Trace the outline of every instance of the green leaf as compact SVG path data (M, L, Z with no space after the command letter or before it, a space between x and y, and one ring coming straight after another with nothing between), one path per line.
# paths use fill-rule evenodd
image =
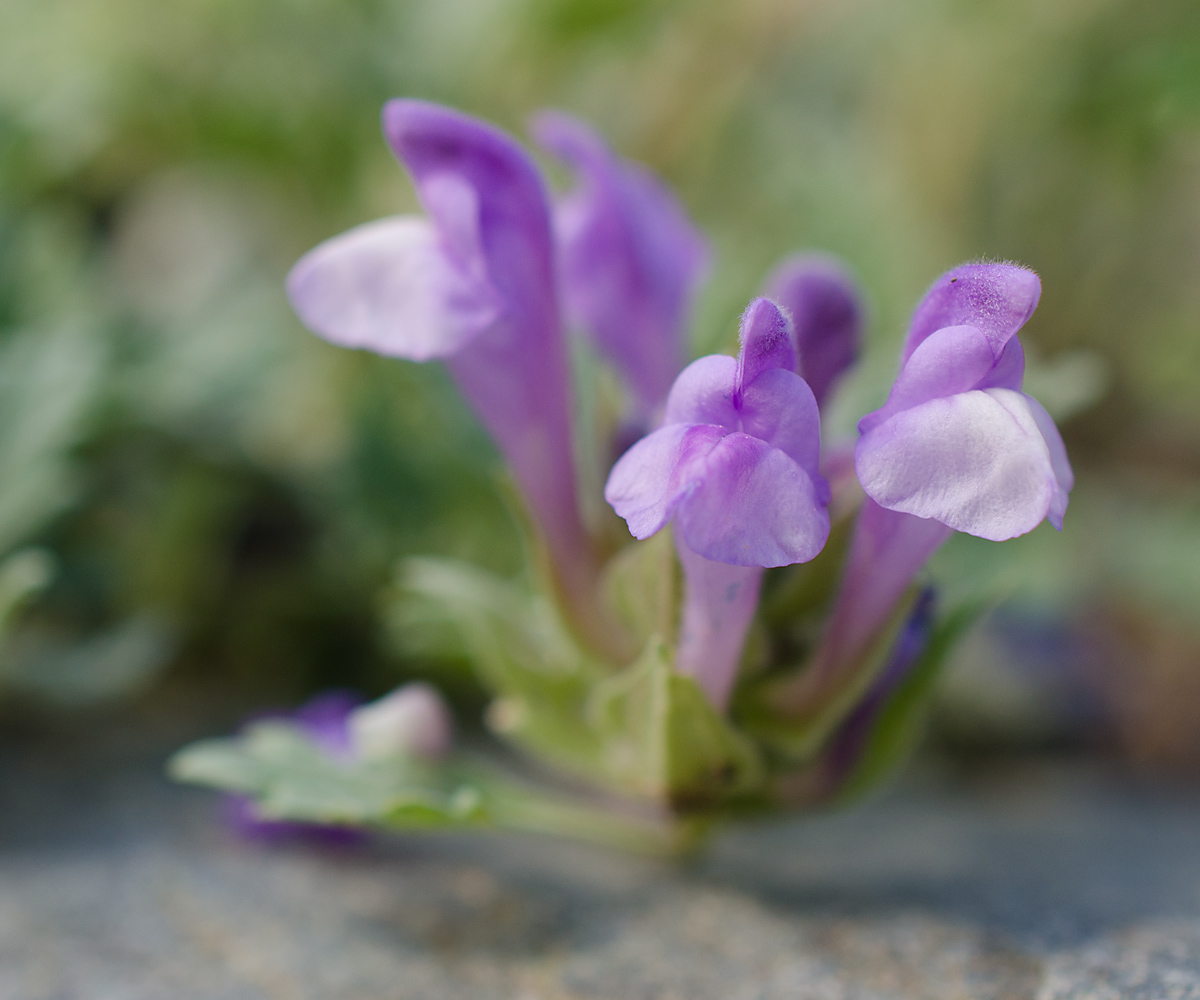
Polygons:
M399 627L426 631L436 627L451 632L482 682L498 697L487 716L493 730L549 762L578 774L595 775L601 745L582 712L592 685L612 672L584 653L563 623L551 600L528 592L521 585L452 559L408 559L402 564L399 583L401 602L396 613Z
M263 818L335 825L372 825L405 830L448 826L495 827L583 839L613 847L659 855L678 853L693 848L711 825L705 821L678 822L664 810L646 809L646 804L631 800L570 796L533 785L488 762L459 757L435 764L402 757L367 761L330 757L289 722L272 721L255 724L239 737L199 741L177 753L168 764L169 774L176 780L231 791L253 798Z
M670 530L664 530L647 540L625 546L606 566L601 591L618 620L635 640L638 648L643 648L655 636L673 636L678 618L681 586L680 571Z
M481 822L488 818L480 790L448 768L440 768L406 758L365 761L341 761L324 753L288 722L264 722L251 726L241 737L200 741L178 752L168 764L168 773L176 780L237 792L253 797L264 817L328 824L357 824L386 823L402 827Z
M588 718L604 740L603 765L609 779L622 788L669 801L676 809L686 812L731 802L750 801L762 792L765 772L755 746L714 710L696 681L673 670L669 649L657 637L650 642L639 660L620 674L596 686L588 706Z

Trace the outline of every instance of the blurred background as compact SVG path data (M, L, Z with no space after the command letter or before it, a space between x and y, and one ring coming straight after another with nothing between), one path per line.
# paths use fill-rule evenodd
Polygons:
M1200 773L1200 13L1194 0L915 0L213 0L6 0L0 7L0 709L6 718L68 718L122 708L151 714L218 696L244 708L296 702L329 685L377 693L422 670L389 630L389 581L399 556L443 552L515 572L521 555L490 445L440 370L330 348L303 330L284 302L282 278L302 251L356 223L415 207L412 190L378 134L380 105L397 94L443 101L523 134L530 113L554 105L590 118L623 154L644 161L670 182L713 243L716 266L695 312L694 353L729 347L739 312L778 256L817 247L847 259L870 300L869 354L839 399L831 431L844 434L887 393L909 312L937 274L969 258L1016 259L1043 276L1043 302L1023 337L1032 360L1026 387L1058 417L1079 479L1061 536L1047 526L1003 546L958 535L934 567L951 600L987 598L998 605L959 650L937 700L935 739L956 753L1082 746L1145 764Z

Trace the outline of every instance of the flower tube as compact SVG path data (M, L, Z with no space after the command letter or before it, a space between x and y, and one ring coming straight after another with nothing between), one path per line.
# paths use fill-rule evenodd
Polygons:
M685 574L686 592L676 658L677 669L696 678L715 706L724 707L732 688L746 632L756 607L762 568L809 561L820 552L829 534L828 486L819 472L819 417L815 397L795 371L796 359L790 321L773 302L755 299L743 314L739 358L715 354L695 361L679 375L668 398L663 426L631 448L613 467L604 495L638 540L650 537L671 521Z
M948 272L935 283L916 310L904 348L901 370L884 407L860 420L855 469L868 498L859 516L841 588L814 663L780 697L795 715L817 710L854 670L886 625L916 573L954 530L997 541L1022 535L1047 519L1060 531L1073 476L1060 435L1042 405L1021 391L1025 358L1016 334L1032 314L1040 296L1040 280L1030 270L1007 264L968 264Z
M565 304L572 319L582 327L629 385L635 404L636 418L644 424L656 418L685 359L685 330L691 299L708 265L708 246L672 193L643 167L618 159L601 137L583 122L559 112L543 112L533 123L539 143L572 166L579 178L579 186L556 207L555 220L561 254L560 270Z
M786 798L794 804L824 802L847 791L847 783L854 781L854 772L861 767L890 701L910 679L928 649L933 631L936 599L933 589L927 587L919 595L895 639L886 662L868 690L856 701L855 706L829 738L821 754L811 767L789 776L782 782L781 790Z
M333 343L415 361L444 359L458 386L506 457L545 541L555 573L578 625L603 646L602 630L594 623L595 554L578 512L566 352L559 317L549 207L541 177L527 154L506 134L469 116L421 101L393 100L384 107L383 128L390 146L412 176L427 217L396 216L357 227L314 248L294 266L286 284L293 307L309 328Z

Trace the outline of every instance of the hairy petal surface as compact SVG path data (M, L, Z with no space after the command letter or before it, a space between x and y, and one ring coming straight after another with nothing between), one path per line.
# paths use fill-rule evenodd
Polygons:
M883 507L938 521L954 529L992 540L1005 540L1031 531L1048 513L1059 489L1047 443L1025 396L1010 389L973 390L930 401L898 413L863 435L856 448L856 467L865 492Z
M740 344L735 385L735 405L740 405L742 394L764 372L774 369L794 371L797 366L797 356L791 321L775 303L765 298L756 298L743 313L739 330Z
M1034 272L1016 265L975 263L963 265L948 272L938 279L928 291L914 313L902 357L905 362L920 343L936 331L946 327L970 325L980 330L992 346L994 355L998 357L1009 340L1028 320L1036 308L1042 291L1040 281Z
M575 168L581 182L574 192L561 202L554 216L560 244L564 299L571 315L590 335L631 386L644 413L659 409L683 363L685 325L692 295L707 268L707 245L671 192L645 169L617 158L599 135L578 119L558 112L544 112L535 119L534 130L540 143Z
M796 255L787 258L778 265L767 280L765 294L780 305L791 316L799 355L799 373L810 386L819 404L823 405L839 379L856 361L860 350L864 311L857 288L848 271L835 259L821 255Z
M702 477L680 506L677 521L677 533L690 548L707 559L735 565L769 567L808 561L818 554L826 542L831 524L820 493L808 474L784 452L749 434L735 433L723 437L705 457Z
M454 354L493 323L500 312L499 299L483 280L469 278L447 258L437 233L425 219L400 216L365 224L324 242L303 256L290 272L286 285L289 299L298 316L309 328L334 344L352 348L364 348L386 356L422 361Z

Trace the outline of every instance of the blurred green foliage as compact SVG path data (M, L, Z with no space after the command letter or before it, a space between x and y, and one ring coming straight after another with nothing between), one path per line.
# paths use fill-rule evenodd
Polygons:
M382 101L400 94L443 100L521 133L528 114L550 104L590 117L624 154L643 160L670 180L714 243L717 266L696 312L695 352L728 348L739 312L777 256L810 246L845 256L868 289L872 346L829 423L840 436L886 392L909 310L936 274L970 257L1017 258L1043 275L1044 301L1028 330L1032 386L1059 415L1080 479L1062 537L1043 529L1005 548L960 537L944 550L938 570L963 601L1001 584L1019 601L1067 614L1115 599L1184 624L1200 613L1200 113L1200 13L1192 0L933 0L899 5L873 0L213 0L6 0L0 18L0 557L43 560L3 619L0 673L10 684L69 701L131 692L170 662L278 693L334 682L379 687L403 669L379 622L379 597L400 555L441 553L511 572L521 560L490 445L440 371L331 349L305 332L287 310L281 279L300 252L354 223L413 207L413 194L377 132ZM116 643L127 665L108 678L82 678L78 652Z

